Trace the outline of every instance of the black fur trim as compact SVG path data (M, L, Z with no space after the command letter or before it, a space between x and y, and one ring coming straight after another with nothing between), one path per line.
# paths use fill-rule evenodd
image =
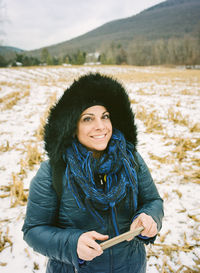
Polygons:
M124 87L119 82L112 78L98 73L92 73L82 76L77 80L65 91L63 95L57 103L51 110L46 124L44 130L44 134L45 148L51 161L55 163L62 159L62 156L65 151L67 146L70 145L75 131L77 123L82 112L91 105L100 104L104 105L110 114L113 127L119 129L124 134L126 139L131 142L136 146L137 142L137 129L134 120L134 116L128 95Z

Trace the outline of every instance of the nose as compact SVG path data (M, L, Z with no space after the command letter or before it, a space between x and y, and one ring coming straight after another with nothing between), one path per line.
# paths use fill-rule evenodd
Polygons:
M105 125L102 119L100 118L98 119L96 119L95 122L95 129L98 130L104 130L105 129Z

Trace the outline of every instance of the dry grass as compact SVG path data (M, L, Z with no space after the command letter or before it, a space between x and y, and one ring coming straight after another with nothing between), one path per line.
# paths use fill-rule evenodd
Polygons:
M190 127L190 131L191 133L198 132L199 134L200 130L200 123L196 123L194 124Z
M6 143L1 145L0 146L0 152L6 152L11 150L11 148L9 142L10 141L6 141Z
M166 233L161 236L160 237L160 241L162 244L165 240L167 236L167 235L171 233L171 230L168 230Z
M160 162L162 164L174 164L175 162L175 158L173 156L169 155L161 157L154 154L150 152L149 153L150 157L152 160L156 160Z
M137 91L138 94L143 96L147 96L155 94L155 92L148 90L149 91L145 90L144 90L141 88L138 90Z
M11 247L12 250L13 243L9 237L9 228L7 228L6 232L2 232L4 231L0 230L0 252L2 252L5 248L10 247ZM1 266L6 266L6 263L0 263Z
M168 110L168 118L169 120L175 122L173 123L189 127L190 122L189 121L189 117L187 116L184 117L180 111L175 111L175 110L171 108L169 109Z
M28 195L28 190L24 189L23 179L25 178L27 174L27 170L31 170L35 167L33 166L40 164L43 159L42 157L42 153L40 152L37 144L28 144L26 145L25 146L25 155L26 153L25 159L21 159L20 162L20 171L17 173L12 173L11 182L9 186L2 186L1 185L0 190L5 192L6 193L0 195L0 198L4 198L9 197L11 198L11 207L15 207L18 205L25 205L27 201Z
M28 193L24 189L23 181L22 180L18 174L14 174L13 172L12 177L12 183L10 187L11 206L12 207L16 207L18 205L25 205L27 201L28 197Z
M34 145L28 144L25 147L26 152L26 156L25 161L21 161L22 170L23 168L24 170L26 166L31 170L33 170L35 164L36 165L37 165L41 163L43 159L43 157L42 153L39 148L37 144L32 144Z
M147 111L144 106L138 106L136 112L136 118L137 118L143 121L146 128L146 132L148 133L152 133L156 132L157 133L162 132L163 128L162 123L160 120L159 116L158 116L156 111L155 110L149 113Z
M130 102L132 104L137 104L138 103L135 99L131 99Z
M174 172L178 174L181 178L182 177L181 181L185 183L191 182L194 183L200 184L200 171L199 173L200 165L200 159L197 157L193 157L187 153L189 152L193 152L194 154L199 151L200 143L200 139L180 138L175 138L174 141L175 141L175 145L176 147L171 151L174 155L177 160L178 160L179 164L177 165L174 164ZM180 163L185 163L183 164Z
M194 91L190 89L184 89L179 93L182 95L190 95L188 96L193 95L194 95Z
M2 104L2 108L0 109L4 110L8 110L10 109L17 104L19 100L23 99L25 97L30 95L30 90L26 90L28 91L20 92L18 91L10 93L2 98L0 98L0 103Z
M200 174L199 170L187 170L186 172L186 169L183 173L183 182L187 182L185 183L192 182L198 184L200 184Z
M162 67L132 67L131 65L132 70L117 73L116 75L119 80L122 80L128 82L155 82L159 84L161 83L165 83L170 81L173 84L189 82L193 83L195 82L199 84L200 84L200 74L198 70L185 70L172 68ZM196 92L194 89L192 94L196 94Z
M173 273L181 272L190 273L195 272L195 273L199 272L199 268L200 260L198 257L195 261L196 265L192 268L186 265L182 264L180 264L180 266L176 270L172 268L168 261L173 261L173 256L174 258L175 253L179 256L181 252L185 252L187 253L192 252L195 248L199 248L200 246L196 240L196 243L192 245L188 243L187 238L185 233L183 234L183 238L182 245L180 245L174 244L170 245L163 243L166 239L167 235L172 231L169 230L164 234L161 236L160 234L160 242L162 243L156 243L152 246L154 247L149 248L147 253L147 257L153 256L157 258L162 257L163 257L163 261L162 266L158 265L155 265L159 273L160 272L166 273L171 272L175 272Z
M200 139L194 139L193 141L189 138L180 138L180 137L175 139L175 146L176 146L172 151L172 153L176 155L176 158L180 161L181 161L187 157L187 151L191 151L197 149L200 145ZM197 162L198 164L198 159Z

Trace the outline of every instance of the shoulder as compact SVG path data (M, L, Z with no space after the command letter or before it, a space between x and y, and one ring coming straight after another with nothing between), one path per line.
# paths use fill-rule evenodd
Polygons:
M49 160L42 162L36 174L31 181L29 193L29 199L37 199L42 198L45 196L51 197L56 196L56 194L52 186L52 172Z
M137 150L134 151L134 156L138 169L140 172L146 169L148 169L148 168L143 158Z
M136 161L137 167L137 172L138 178L140 182L152 182L152 177L148 167L144 160L138 151L135 151L134 153L134 157Z
M43 161L40 166L37 172L35 177L41 178L44 177L50 177L51 175L51 168L49 160L45 160L47 161Z

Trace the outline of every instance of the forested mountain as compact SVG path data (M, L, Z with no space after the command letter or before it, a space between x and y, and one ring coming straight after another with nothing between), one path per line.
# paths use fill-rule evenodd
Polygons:
M126 49L133 42L141 38L150 41L154 41L159 39L182 38L186 35L189 35L193 37L200 36L200 0L169 0L152 7L144 11L137 15L128 18L117 20L107 23L100 27L83 35L73 39L53 46L47 47L50 54L58 56L71 53L79 50L89 52L101 51L106 47L112 43L120 45ZM35 56L40 54L41 49L30 53Z
M167 0L144 11L134 16L109 22L85 34L73 39L54 45L32 51L26 52L27 56L37 57L50 64L53 60L58 62L75 63L84 63L87 53L94 52L100 52L99 60L103 63L118 64L125 63L130 64L145 65L169 63L180 64L200 64L200 0Z
M24 51L18 48L7 46L0 46L0 66L5 66L7 64L7 60L16 58L16 54L20 54L24 52Z

